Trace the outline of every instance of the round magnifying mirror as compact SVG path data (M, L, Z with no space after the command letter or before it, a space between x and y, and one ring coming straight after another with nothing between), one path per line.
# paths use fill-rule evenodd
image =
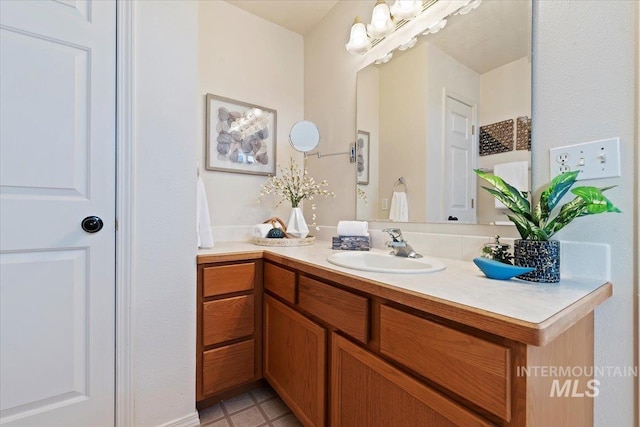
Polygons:
M292 126L289 137L290 143L294 149L300 152L309 152L315 149L319 143L320 137L319 131L316 125L310 121L298 121Z

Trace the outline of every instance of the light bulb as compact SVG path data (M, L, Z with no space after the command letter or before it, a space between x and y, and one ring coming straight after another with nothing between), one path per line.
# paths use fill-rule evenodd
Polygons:
M397 18L402 19L408 20L413 18L419 14L422 10L422 0L396 0L392 6L390 10L392 15Z
M371 24L367 25L367 32L370 37L377 38L382 38L391 34L395 28L388 5L382 0L378 0L372 12Z
M347 51L352 54L360 54L364 53L371 47L371 43L366 31L365 27L359 17L356 17L352 26L350 34L350 38L349 42L345 46Z

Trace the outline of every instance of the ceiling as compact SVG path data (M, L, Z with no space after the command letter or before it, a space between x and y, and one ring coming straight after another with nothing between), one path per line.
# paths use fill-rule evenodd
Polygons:
M306 34L313 29L336 4L339 0L227 0L227 2L252 14L302 35Z
M449 17L447 27L438 33L423 37L420 41L426 39L466 66L481 74L500 66L531 54L531 2L519 0L504 0L502 1L483 1L479 7L466 15ZM314 28L336 4L339 0L225 0L229 3L250 13L302 35L306 34Z
M453 16L449 18L446 27L440 32L427 36L427 40L466 66L481 74L531 54L531 2L518 0L502 1L483 1L478 8L465 15Z

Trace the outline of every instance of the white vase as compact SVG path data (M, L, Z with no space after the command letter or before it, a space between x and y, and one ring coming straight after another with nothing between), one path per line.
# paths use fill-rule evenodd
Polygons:
M304 218L302 210L300 207L294 207L291 211L287 225L287 233L297 238L304 238L308 235L309 231L308 227Z

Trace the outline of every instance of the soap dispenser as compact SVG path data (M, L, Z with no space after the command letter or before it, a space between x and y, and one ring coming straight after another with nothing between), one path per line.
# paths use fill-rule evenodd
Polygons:
M502 262L508 264L512 264L513 255L510 252L511 245L507 244L503 244L499 241L500 235L495 235L492 242L485 243L482 250L482 257Z

